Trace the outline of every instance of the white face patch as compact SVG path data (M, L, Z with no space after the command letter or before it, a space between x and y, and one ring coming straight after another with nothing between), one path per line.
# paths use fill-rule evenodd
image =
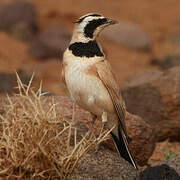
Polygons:
M105 17L101 16L96 16L98 17L94 16L89 16L87 17L81 22L77 25L77 32L80 33L84 33L84 29L85 27L90 21L99 19L103 19Z

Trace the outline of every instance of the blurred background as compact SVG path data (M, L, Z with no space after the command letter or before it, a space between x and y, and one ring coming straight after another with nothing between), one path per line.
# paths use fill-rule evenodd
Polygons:
M176 0L158 0L154 1L144 0L126 1L118 0L105 1L101 0L66 0L12 0L1 0L0 3L0 93L2 94L6 92L11 93L14 91L15 82L16 78L13 71L17 70L22 80L27 83L33 71L36 74L33 83L34 87L39 87L39 81L43 80L43 90L56 94L67 95L66 89L61 82L61 65L63 52L68 45L73 28L73 21L85 14L91 12L99 13L105 16L113 18L121 22L117 25L108 28L100 35L99 39L109 60L117 74L118 79L122 88L125 85L127 80L136 73L146 70L155 70L159 69L163 70L179 64L180 54L180 21L179 17L180 7L180 1Z
M13 0L0 0L0 96L4 96L7 93L12 93L16 91L16 77L14 72L17 71L21 79L24 83L28 83L33 71L35 77L32 85L38 89L41 80L43 83L43 91L60 95L68 95L67 91L61 80L61 65L63 53L67 47L70 40L73 28L73 22L81 16L91 12L102 14L107 17L110 17L119 21L119 24L108 28L99 36L99 40L105 52L107 57L116 73L120 85L122 89L126 87L129 80L136 74L146 71L163 72L172 67L180 65L180 0L126 0L108 0L110 1L96 0ZM168 144L169 148L176 152L180 150L180 144ZM157 150L153 157L162 158ZM162 151L167 145L166 143L159 146Z

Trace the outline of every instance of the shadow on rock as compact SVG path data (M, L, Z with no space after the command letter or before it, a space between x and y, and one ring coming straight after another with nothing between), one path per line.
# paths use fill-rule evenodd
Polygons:
M172 168L165 164L162 164L162 165L151 167L147 168L147 169L140 173L140 180L179 180L180 178L180 177L176 171Z

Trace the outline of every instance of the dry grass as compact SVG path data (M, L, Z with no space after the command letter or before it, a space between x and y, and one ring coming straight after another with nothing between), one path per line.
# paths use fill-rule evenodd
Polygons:
M19 94L14 95L15 101L8 97L9 105L4 105L5 113L0 116L0 177L11 179L68 179L72 173L80 159L84 154L94 146L106 139L109 132L105 132L97 138L91 132L87 132L87 134L79 139L77 136L77 131L70 122L67 122L63 117L63 113L61 117L57 117L55 108L56 104L54 104L47 109L44 108L41 101L41 97L44 95L41 91L41 86L36 92L30 87L33 77L32 78L27 86L23 84L17 75Z

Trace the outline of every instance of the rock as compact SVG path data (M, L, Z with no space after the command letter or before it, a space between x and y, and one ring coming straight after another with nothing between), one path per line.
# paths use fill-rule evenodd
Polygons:
M139 117L128 113L126 121L126 123L128 134L131 139L130 146L132 153L135 158L136 162L140 165L145 165L152 154L155 147L155 137L152 128ZM72 105L73 107L71 100L68 98L55 96L53 97L46 97L46 103L52 103L52 99L54 99L54 103L58 103L57 107L57 115L62 115L62 111L64 116L67 120L71 120L72 118ZM74 117L76 124L77 128L82 132L86 133L91 125L91 122L92 118L89 112L83 110L77 106L75 108L75 113ZM95 124L94 125L94 132L97 136L99 135L102 124L101 125L101 120L96 120ZM111 149L114 147L113 149L116 151L111 137L109 136L110 139L106 142L102 142Z
M17 92L17 88L15 87L19 86L17 84L17 79L15 73L0 73L0 93L10 93ZM29 85L28 84L31 77L26 74L26 73L22 71L19 71L17 72L23 84Z
M148 162L147 161L152 154L153 149L154 151L155 141L154 134L151 127L140 118L134 115L127 114L127 118L126 122L127 128L127 130L131 139L130 146L132 153L135 158L137 163L140 165L144 165ZM56 111L57 117L63 115L64 119L68 121L72 121L73 107L73 105L70 99L71 98L60 96L45 96L41 97L42 104L45 109L46 107L48 112L49 108L49 105L56 104ZM77 129L81 136L85 134L89 129L91 124L92 118L89 112L85 111L77 106L75 106L74 112L74 124L76 124ZM98 132L100 132L101 122L101 120L96 120L94 127L95 134L99 135ZM103 144L107 146L112 148L113 144L112 138L109 135L109 139L108 142L103 142ZM7 103L7 99L0 99L0 104L3 103L3 104ZM1 107L0 105L0 111L5 111ZM13 100L16 101L16 99Z
M36 19L37 17L35 8L31 3L23 1L14 1L16 2L7 3L2 5L3 8L0 8L1 9L0 14L0 22L1 22L0 26L0 30L9 32L15 37L19 39L27 40L31 39L37 30L37 24Z
M136 170L123 159L118 156L118 154L108 150L109 149L101 148L96 152L97 153L93 152L84 156L83 157L78 164L77 168L76 168L74 173L71 178L73 180L85 180L83 179L92 180L100 179L109 180L111 179L116 180L126 180L124 179L133 180L139 180L139 174L137 170Z
M156 166L150 167L146 169L140 173L141 180L157 180L155 179L161 180L165 180L163 179L170 180L179 180L180 178L180 156L179 158L178 156L174 158L163 162L160 165Z
M102 33L104 37L117 43L124 45L128 47L137 49L142 50L150 50L151 48L151 40L149 36L137 25L132 23L120 22L118 24L104 30Z
M163 69L168 69L176 66L180 66L180 51L177 51L172 53L160 60L154 60L150 63L152 63L152 65L156 65Z
M140 180L179 180L180 178L180 177L174 169L165 164L162 164L162 165L151 167L150 167L146 169L142 172L141 171L140 178L141 176Z
M170 167L174 169L179 175L180 177L180 156L178 156L174 158L163 162L162 164L166 164Z
M125 89L123 91L123 96L126 102L127 110L131 113L137 114L141 117L148 123L152 125L155 131L156 136L158 141L163 140L168 138L173 139L180 139L180 107L179 109L180 101L180 67L174 67L164 72L156 71L152 71L144 72L134 75L128 82Z
M56 25L54 24L49 27L43 32L38 35L32 43L30 48L29 52L32 57L40 59L55 58L62 58L63 54L63 53L68 46L71 36L71 34L64 26L60 25Z
M47 91L52 93L59 94L64 95L62 96L68 95L67 89L64 83L61 81L59 80L62 80L61 73L62 67L59 61L61 61L58 59L48 59L48 61L37 61L39 62L29 64L27 68L26 67L26 72L30 75L33 71L36 76L37 80L37 81L33 83L33 86L38 87L41 80L43 80L43 89ZM53 72L52 70L53 68Z
M136 162L141 166L146 165L149 158L152 154L154 150L155 146L155 136L152 127L146 123L145 122L141 117L128 113L127 112L126 124L128 135L131 140L129 143L129 146L134 157ZM106 141L103 143L107 146L115 151L116 151L116 149L111 138ZM96 129L97 133L99 128L100 129L101 126L101 123L100 123L95 126L97 130Z

